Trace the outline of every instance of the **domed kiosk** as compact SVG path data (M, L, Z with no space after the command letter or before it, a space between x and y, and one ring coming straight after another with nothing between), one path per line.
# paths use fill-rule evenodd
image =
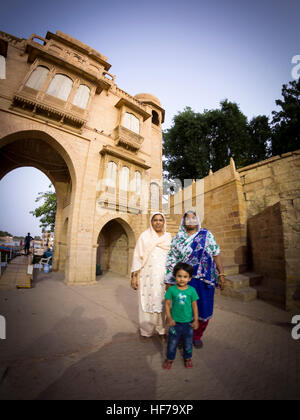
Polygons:
M152 123L158 126L164 122L165 112L163 108L161 106L159 99L155 96L151 94L147 93L141 93L136 95L135 94L134 98L141 102L150 106L151 106L152 110Z

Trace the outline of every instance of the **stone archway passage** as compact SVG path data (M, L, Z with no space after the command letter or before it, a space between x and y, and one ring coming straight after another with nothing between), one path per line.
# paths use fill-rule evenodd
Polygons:
M42 131L30 130L26 130L7 135L1 139L0 152L0 180L7 174L16 168L25 167L33 167L43 172L49 179L52 183L55 189L57 198L57 206L55 226L55 240L54 245L53 268L65 272L66 270L69 243L67 235L68 229L68 223L64 226L62 222L69 221L72 211L72 193L76 184L75 174L72 161L68 154L57 140Z
M130 246L130 237L118 219L113 219L104 226L99 234L98 239L97 264L101 265L102 270L117 273L125 276L128 275L129 265L131 257Z

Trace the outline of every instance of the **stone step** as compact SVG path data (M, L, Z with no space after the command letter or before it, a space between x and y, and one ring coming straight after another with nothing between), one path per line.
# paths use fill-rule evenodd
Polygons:
M249 281L249 277L242 274L236 274L232 275L227 275L226 278L226 287L231 289L236 290L240 288L249 287L250 283Z
M225 290L221 291L221 295L233 297L234 298L246 302L251 301L257 299L258 295L256 288L252 287L253 284L259 284L262 279L262 275L252 272L243 272L245 273L240 273L226 276L226 283Z
M252 287L254 287L261 284L263 279L263 276L260 274L253 272L244 272L243 275L248 277L249 279L249 285Z
M260 299L274 304L280 307L285 307L285 294L281 293L277 290L276 289L272 289L262 285L257 285L259 286L255 286L255 291L256 289L258 299Z
M250 287L245 287L237 289L228 288L224 287L226 288L222 292L218 289L216 289L217 293L221 294L223 296L231 297L235 299L239 300L243 302L248 302L257 299L257 291L254 289Z

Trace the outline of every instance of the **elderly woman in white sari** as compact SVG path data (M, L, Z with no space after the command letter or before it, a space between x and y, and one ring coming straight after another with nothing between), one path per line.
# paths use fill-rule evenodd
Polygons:
M141 234L136 244L134 252L131 273L131 286L134 290L138 290L139 310L139 322L140 334L143 340L152 336L157 332L161 336L165 336L165 320L164 305L165 285L164 281L166 260L171 244L171 234L166 232L166 222L165 217L161 212L156 212L151 215L149 228Z

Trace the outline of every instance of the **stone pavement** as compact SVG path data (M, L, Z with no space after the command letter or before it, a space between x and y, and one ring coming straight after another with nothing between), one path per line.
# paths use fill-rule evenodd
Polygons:
M26 287L24 288L30 287L30 275L27 274L28 264L31 264L32 258L31 256L27 256L23 255L24 256L18 256L11 260L4 272L0 278L0 290L15 290L16 287Z
M100 282L91 286L65 286L60 273L45 274L40 272L33 289L27 290L0 291L0 314L6 317L7 327L7 340L0 340L0 399L127 399L139 400L152 399L180 400L191 399L300 399L300 340L293 340L291 336L291 315L262 301L243 303L221 296L216 296L215 311L204 337L204 348L193 350L194 369L185 369L179 352L170 372L161 368L167 346L156 336L145 343L139 342L138 333L136 292L129 288L129 279L108 273L98 278Z

